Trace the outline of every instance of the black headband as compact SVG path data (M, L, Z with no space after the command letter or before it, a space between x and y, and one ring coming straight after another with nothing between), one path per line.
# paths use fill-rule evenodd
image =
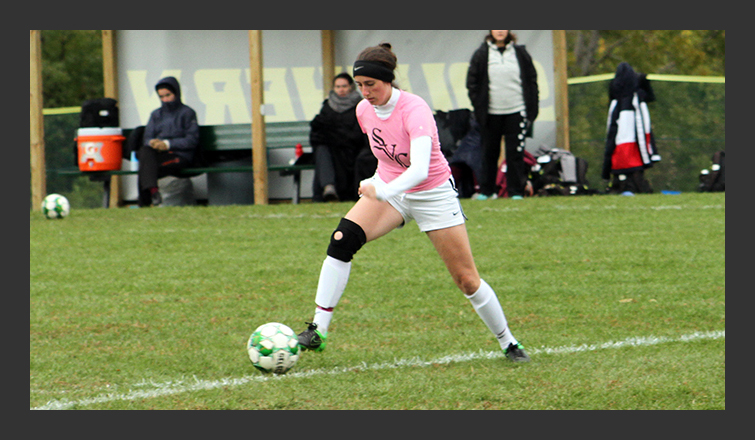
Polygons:
M353 70L353 76L355 77L359 75L377 79L386 82L390 83L396 78L392 70L379 63L370 61L359 60L354 63Z

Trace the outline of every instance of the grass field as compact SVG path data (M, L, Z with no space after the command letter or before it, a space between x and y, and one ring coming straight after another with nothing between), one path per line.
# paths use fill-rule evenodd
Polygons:
M320 353L305 352L292 372L283 376L266 376L252 368L245 351L247 337L259 324L278 320L301 332L314 310L314 292L330 234L351 204L320 204L134 209L75 209L65 220L45 220L39 212L30 212L30 409L618 409L725 409L725 194L684 193L680 195L596 196L537 198L521 200L463 201L472 247L481 275L496 290L515 336L527 347L533 362L513 365L504 358L492 336L450 278L427 238L412 224L366 246L356 255L348 286L331 325L327 351Z

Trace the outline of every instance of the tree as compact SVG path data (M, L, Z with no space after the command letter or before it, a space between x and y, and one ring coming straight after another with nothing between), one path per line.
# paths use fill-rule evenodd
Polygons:
M567 49L568 77L577 77L614 72L619 63L623 61L628 62L637 71L648 73L663 74L725 76L725 30L567 30Z
M41 30L43 93L43 104L45 108L80 106L84 100L102 97L104 93L101 30Z

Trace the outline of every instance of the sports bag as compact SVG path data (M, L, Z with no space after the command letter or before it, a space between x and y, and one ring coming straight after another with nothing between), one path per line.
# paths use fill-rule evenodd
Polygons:
M699 178L699 184L698 188L699 192L725 192L725 151L719 151L714 153L711 159L712 163L710 169L705 169L701 171Z
M574 156L571 152L564 149L540 147L535 153L537 164L532 166L530 176L534 194L541 196L564 195L588 195L597 193L597 191L589 188L587 177L588 162L583 158Z
M119 111L116 100L111 98L98 98L84 101L81 107L80 118L80 122L79 126L83 128L96 127L102 128L107 127L119 127Z

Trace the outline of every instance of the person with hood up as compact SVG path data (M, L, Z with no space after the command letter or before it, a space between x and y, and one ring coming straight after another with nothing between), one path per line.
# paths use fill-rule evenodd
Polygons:
M174 175L182 169L192 164L199 144L199 128L195 111L181 101L181 90L178 80L173 77L167 77L159 80L155 87L157 93L162 103L160 108L153 111L145 127L142 144L137 154L139 161L138 181L139 195L139 206L156 206L162 204L162 199L158 186L158 179L170 175Z

